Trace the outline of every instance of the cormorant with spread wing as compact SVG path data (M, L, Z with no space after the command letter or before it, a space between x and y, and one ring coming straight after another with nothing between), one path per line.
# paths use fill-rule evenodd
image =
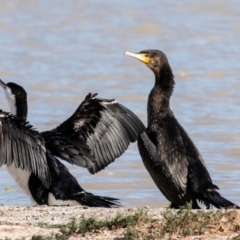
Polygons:
M10 83L6 84L0 80L0 85L3 89L7 100L10 106L11 113L7 113L0 110L0 166L5 164L8 170L15 180L31 198L39 204L58 205L76 205L80 204L92 207L114 207L119 206L118 199L107 197L96 196L83 190L76 180L67 169L56 157L59 157L73 164L87 168L91 173L95 173L104 168L122 154L127 148L130 143L136 141L139 133L144 130L144 126L138 118L128 109L112 100L108 100L96 98L96 94L88 94L85 99L72 116L55 129L39 133L26 121L27 117L27 93L22 87L14 83Z

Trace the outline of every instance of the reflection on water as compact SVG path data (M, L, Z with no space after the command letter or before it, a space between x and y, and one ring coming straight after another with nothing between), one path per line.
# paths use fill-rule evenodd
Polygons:
M145 66L123 55L124 50L138 51L148 48L161 49L167 54L176 78L176 88L170 104L177 118L188 132L202 153L215 184L219 185L224 196L239 204L240 160L240 129L239 125L240 85L239 49L240 31L240 3L236 0L228 2L222 1L169 1L165 4L155 0L140 3L136 0L130 1L102 1L92 0L87 2L73 1L43 1L16 0L0 2L0 50L1 54L0 77L7 82L12 81L24 86L29 95L29 121L40 130L51 129L70 116L88 92L98 92L100 97L114 98L131 109L146 123L146 103L149 92L153 84L153 75ZM153 183L143 165L139 156L136 144L132 144L125 154L103 171L93 176L88 173L86 169L68 165L71 171L86 190L98 194L121 198L125 206L167 206L168 203ZM1 167L0 204L32 204L16 185L4 167ZM0 94L1 109L8 110L4 96ZM11 192L4 189L8 186L12 186Z

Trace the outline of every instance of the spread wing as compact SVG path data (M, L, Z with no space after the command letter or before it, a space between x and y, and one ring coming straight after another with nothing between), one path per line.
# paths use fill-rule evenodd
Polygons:
M45 145L44 141L36 130L33 129L31 125L16 118L15 116L0 110L0 166L4 165L11 166L13 163L17 169L18 168L29 171L39 177L43 184L48 187L50 183L50 175L47 162Z
M125 107L113 100L109 100L96 98L96 94L89 93L71 117L69 118L54 130L59 132L64 137L71 141L73 145L78 147L88 153L92 158L86 155L88 164L85 165L91 173L95 173L103 169L118 157L123 154L128 147L130 143L136 141L139 135L145 128L143 124L135 114ZM62 158L83 167L82 160L73 159L70 156L69 158ZM56 149L56 145L51 147Z
M41 136L45 139L45 144L47 149L51 151L51 155L52 154L65 160L72 164L75 164L79 166L87 168L91 168L94 167L95 159L95 158L91 156L89 152L90 152L88 147L87 147L85 142L78 141L78 143L77 144L71 141L70 141L68 137L67 139L57 128L50 131L40 132Z

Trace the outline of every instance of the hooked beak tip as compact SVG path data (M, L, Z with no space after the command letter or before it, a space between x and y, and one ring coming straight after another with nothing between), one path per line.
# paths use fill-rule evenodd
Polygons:
M6 89L6 85L0 78L0 86L4 89Z

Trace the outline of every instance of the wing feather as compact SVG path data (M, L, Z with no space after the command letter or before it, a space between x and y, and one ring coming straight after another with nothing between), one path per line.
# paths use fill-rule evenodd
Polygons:
M54 134L59 134L70 145L72 144L79 149L81 153L85 156L85 161L76 159L76 156L62 157L63 159L80 166L87 167L90 173L95 173L103 169L118 157L121 156L128 147L130 143L136 141L139 134L145 130L144 126L137 116L128 109L114 100L109 100L96 98L97 94L93 94L89 93L71 117L69 118L55 129L46 132L42 135L47 143L50 141ZM55 155L61 157L58 152L59 152L60 147L51 140L51 146L47 145L47 148L51 150Z
M200 193L204 189L208 189L213 186L212 181L208 172L205 166L205 164L199 152L194 144L188 135L182 127L178 122L173 116L166 116L166 119L156 120L156 123L152 123L150 127L147 130L147 134L152 143L156 146L156 151L160 162L165 164L171 176L172 180L171 188L172 186L177 191L170 193L170 192L165 194L172 194L170 200L171 201L178 198L177 202L181 201L184 202L186 201L182 198L186 198L189 193L188 190L190 185L190 190L196 193ZM159 187L161 184L159 182Z
M95 159L90 155L88 147L79 140L78 142L72 142L61 133L58 128L57 128L50 131L40 132L41 136L43 137L45 141L46 147L52 154L62 159L67 161L72 164L75 164L82 167L88 168L92 168L95 161Z
M1 155L0 160L0 166L5 165L10 166L14 164L16 168L20 168L28 171L33 173L38 176L45 186L49 186L51 180L46 157L45 143L37 131L32 128L28 123L18 119L14 116L1 110L0 111L0 151Z
M183 192L176 183L176 181L175 176L172 175L166 162L162 160L157 151L156 147L145 132L144 132L139 136L138 143L138 148L144 164L149 173L156 185L169 201L172 201L173 196L174 197L181 192Z

